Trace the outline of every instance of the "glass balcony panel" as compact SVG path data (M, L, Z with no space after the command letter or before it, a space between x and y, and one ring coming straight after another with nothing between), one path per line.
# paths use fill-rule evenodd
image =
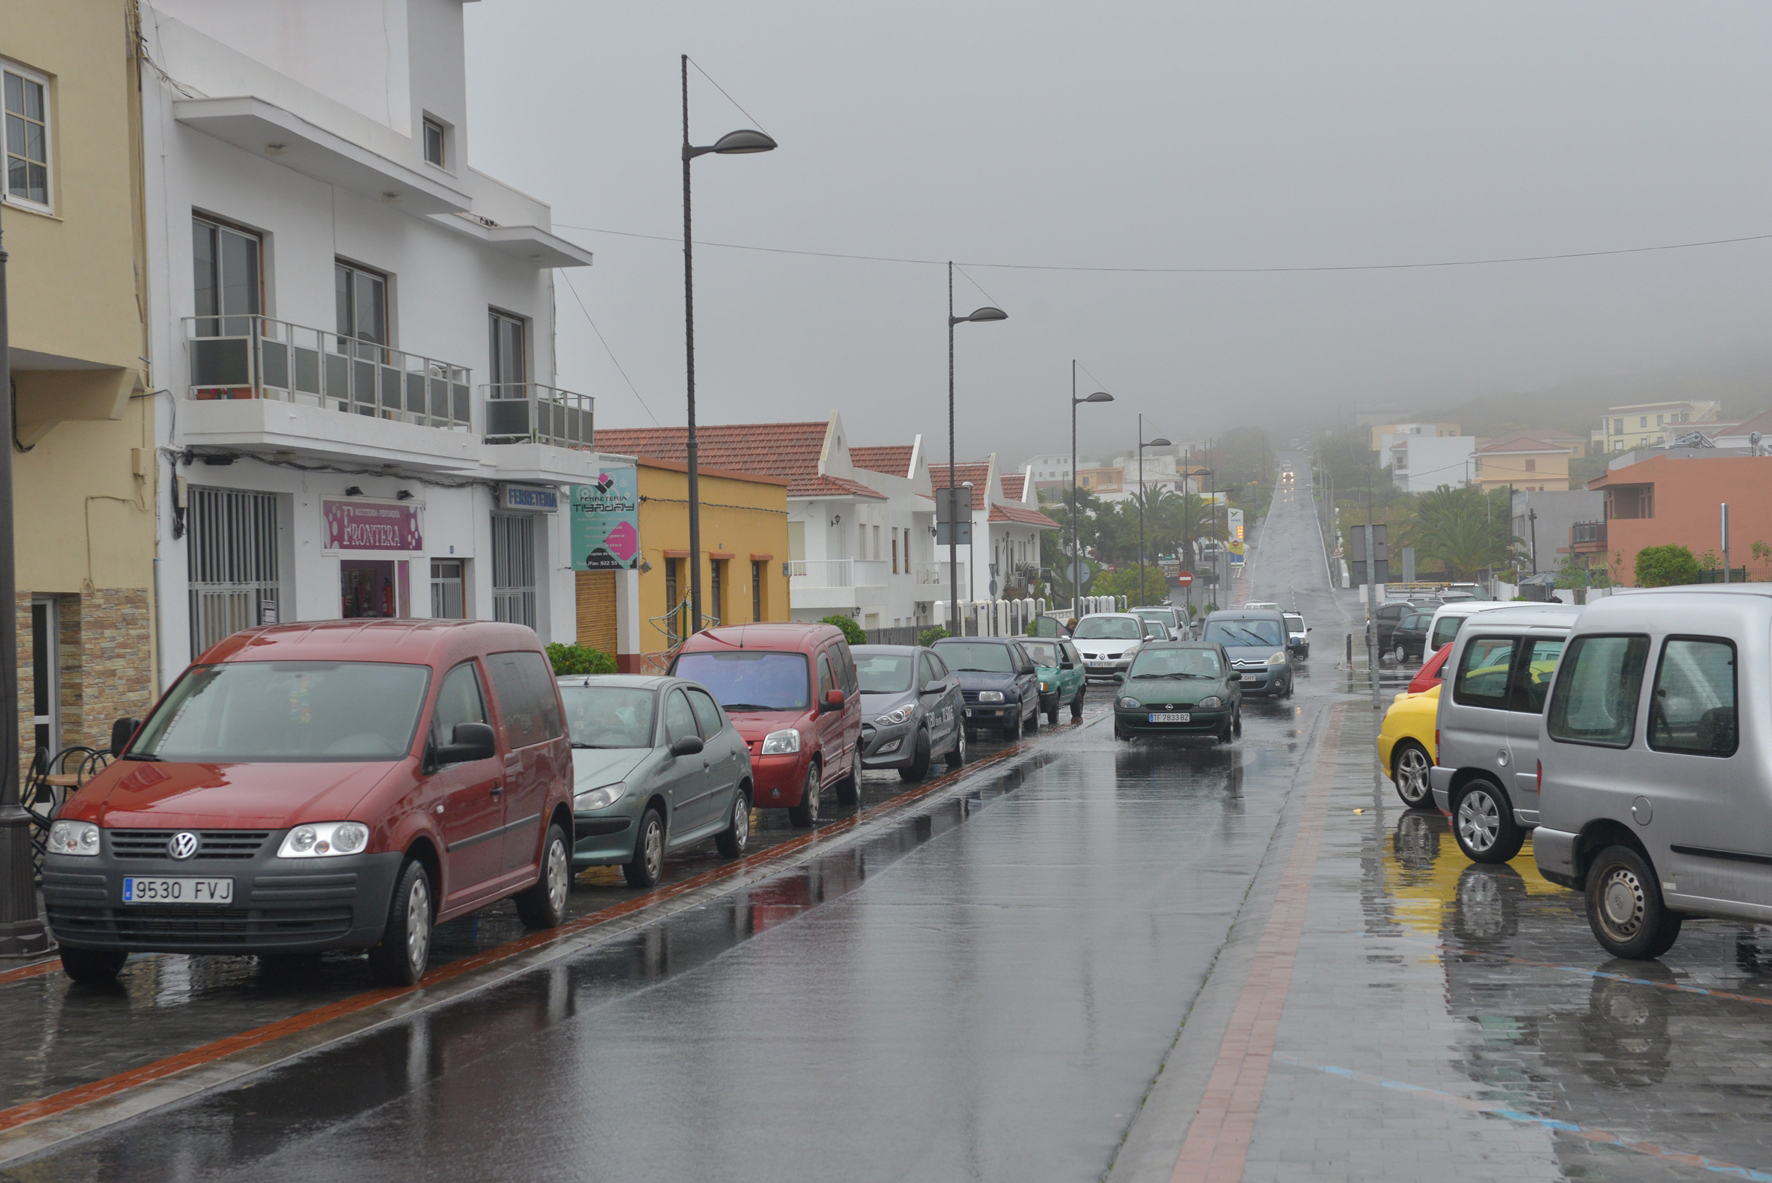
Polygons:
M247 387L252 383L249 341L243 337L206 337L190 341L192 386L197 388L234 387Z
M261 340L260 346L261 385L281 391L286 391L290 388L288 347L281 342L270 340Z
M293 348L294 374L294 390L301 393L317 396L321 393L320 374L320 353L316 350L297 346Z

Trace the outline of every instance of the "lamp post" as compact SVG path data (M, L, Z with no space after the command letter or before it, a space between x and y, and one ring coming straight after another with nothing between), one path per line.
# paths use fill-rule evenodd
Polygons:
M1138 432L1139 438L1138 455L1139 509L1139 582L1138 589L1140 600L1145 597L1145 542L1144 513L1145 491L1143 461L1144 450L1148 447L1167 447L1171 443L1168 439L1160 436L1146 442L1142 432L1142 413L1138 418Z
M950 631L963 636L963 631L955 631L960 623L957 558L958 514L957 507L955 421L955 357L954 328L958 323L1003 321L1008 315L997 307L983 306L964 316L955 316L953 308L953 262L948 262L948 351L949 373L948 407L949 453L947 510L949 518L950 586L952 611L949 619ZM967 504L968 521L971 516L970 495Z
M687 79L688 58L685 53L681 58L681 81L683 138L681 150L683 191L687 417L686 462L687 467L690 568L690 602L691 618L686 635L699 632L702 626L701 600L702 590L698 454L696 426L691 209L691 161L702 154L749 154L769 151L778 146L766 133L754 130L739 130L728 133L710 146L692 146L690 142Z
M1082 569L1082 560L1080 552L1077 465L1077 431L1076 408L1081 403L1103 403L1113 401L1113 395L1103 391L1097 391L1081 398L1077 397L1077 363L1074 358L1071 363L1071 411L1072 467L1070 516L1072 537L1071 576L1073 594L1071 609L1072 619L1078 615Z
M1191 571L1196 557L1193 552L1193 541L1191 536L1192 518L1191 512L1184 512L1184 524L1187 560ZM1191 448L1184 465L1189 471L1183 482L1184 510L1186 510L1187 476L1200 477L1207 477L1212 475L1213 470L1209 468L1191 470ZM1191 582L1185 593L1185 601L1189 616L1189 623L1192 623L1191 594ZM1202 496L1197 493L1196 497Z

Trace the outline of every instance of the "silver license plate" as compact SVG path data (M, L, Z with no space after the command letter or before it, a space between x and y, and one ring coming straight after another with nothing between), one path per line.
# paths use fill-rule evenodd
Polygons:
M234 880L229 878L172 877L157 876L153 877L125 877L122 881L122 896L124 904L178 904L223 905L232 903L234 892Z
M1191 721L1190 713L1180 712L1170 712L1166 713L1150 713L1148 722L1155 723L1187 723Z

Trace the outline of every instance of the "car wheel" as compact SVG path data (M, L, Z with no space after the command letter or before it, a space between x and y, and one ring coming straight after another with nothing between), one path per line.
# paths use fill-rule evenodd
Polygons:
M1214 737L1216 743L1222 745L1230 744L1234 737L1232 721L1228 718Z
M650 888L656 885L662 874L665 839L665 827L661 816L656 808L648 807L643 813L637 833L634 857L623 867L625 879L633 887Z
M1590 926L1599 943L1616 957L1634 960L1646 960L1660 957L1675 943L1681 930L1682 916L1666 909L1655 872L1643 855L1628 846L1611 846L1602 851L1588 870L1585 897Z
M931 744L927 730L919 728L914 741L914 755L912 764L898 769L902 781L913 783L925 779L932 761Z
M390 904L390 912L382 941L370 949L369 962L372 978L380 985L388 987L407 987L416 983L427 969L434 912L431 881L424 865L416 859L408 859L401 870Z
M1080 721L1083 716L1085 689L1080 686L1071 704L1071 721Z
M789 808L789 819L795 827L806 828L812 827L818 820L820 806L819 801L821 789L818 763L814 760L809 766L800 804Z
M1392 778L1397 792L1405 807L1418 808L1431 803L1430 761L1424 748L1415 742L1406 740L1398 743L1393 755Z
M1023 732L1023 718L1019 710L1013 716L1011 722L1004 725L1002 730L1005 739L1012 742L1021 739Z
M1460 847L1471 861L1486 863L1505 863L1517 855L1526 835L1513 819L1511 805L1504 791L1488 778L1478 778L1465 785L1452 800L1453 832Z
M736 792L728 827L716 836L716 846L722 856L730 859L741 857L747 849L750 830L750 818L751 802L745 790L741 786Z
M1397 645L1395 652L1395 659L1398 664L1403 664L1406 660L1406 648L1401 645Z
M531 929L545 929L558 926L566 919L568 896L571 878L571 852L564 832L557 823L549 826L545 841L541 868L536 883L516 897L517 912L524 926Z
M1034 700L1033 711L1022 719L1024 732L1036 732L1040 724L1041 712L1039 701L1037 695Z
M93 950L64 947L60 950L60 958L64 972L77 984L102 987L113 983L129 955L124 951Z
M860 803L863 770L861 750L858 742L853 754L850 772L835 787L838 804L848 806L854 806Z
M976 741L977 737L977 728L973 726L966 726L963 730L963 735L968 742Z
M1053 704L1047 714L1046 722L1051 726L1058 725L1060 709L1057 696L1055 695L1053 700Z
M954 746L945 756L946 763L949 768L956 769L962 767L966 758L966 747L971 735L970 729L961 728L957 730Z

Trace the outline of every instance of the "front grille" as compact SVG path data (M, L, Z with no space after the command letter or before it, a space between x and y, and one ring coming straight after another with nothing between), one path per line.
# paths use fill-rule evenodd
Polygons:
M197 830L200 841L199 849L191 861L206 860L247 860L255 857L270 837L271 831L245 830ZM111 855L118 859L168 859L167 842L178 830L108 830Z
M301 943L342 936L352 929L353 910L347 907L270 910L228 907L140 906L95 909L49 907L48 922L58 936L118 942L145 949L164 944L184 947L221 948Z

